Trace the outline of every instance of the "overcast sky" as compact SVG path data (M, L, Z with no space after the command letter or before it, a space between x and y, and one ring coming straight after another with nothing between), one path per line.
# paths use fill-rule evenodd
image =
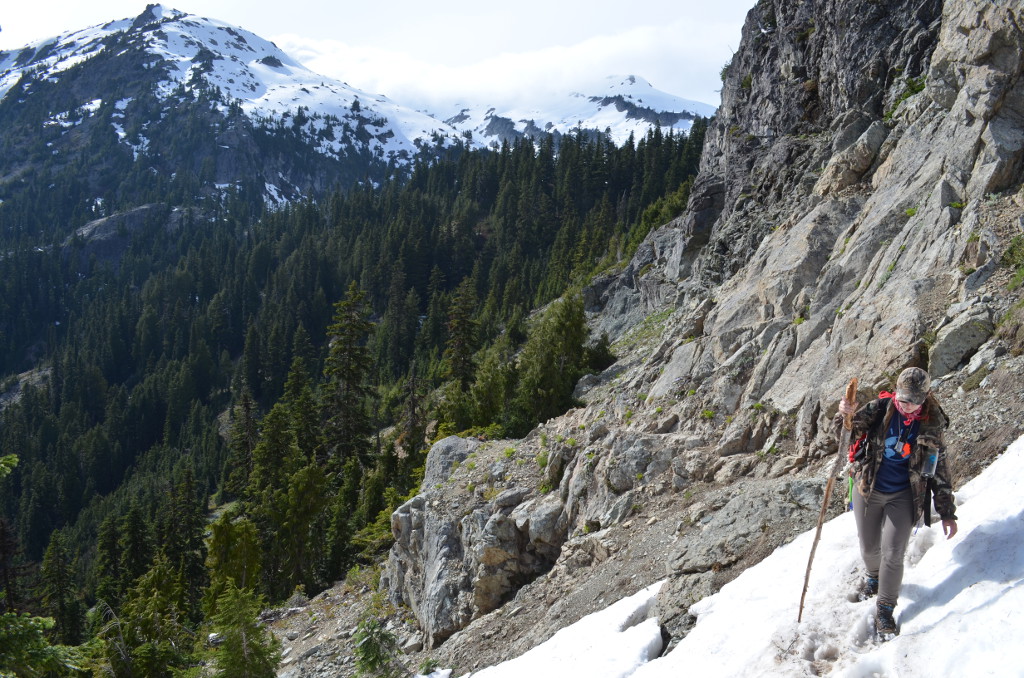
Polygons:
M269 39L312 70L345 81L352 86L415 106L446 105L461 100L496 104L522 102L540 91L567 92L612 75L640 75L664 92L718 106L721 67L738 46L743 19L756 0L521 0L511 4L483 3L478 0L449 0L433 3L420 0L355 1L273 0L183 0L165 3L168 7L234 24ZM69 31L141 14L145 0L4 0L0 8L0 49L9 50Z

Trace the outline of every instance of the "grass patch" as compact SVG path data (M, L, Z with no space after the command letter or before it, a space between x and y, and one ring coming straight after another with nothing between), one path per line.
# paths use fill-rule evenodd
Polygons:
M989 375L990 371L987 366L983 366L973 373L963 382L962 387L965 392L971 391L979 387L982 381Z
M1009 289L1013 291L1020 287L1024 282L1024 236L1019 235L1014 237L1001 258L1000 263L1004 266L1016 269L1008 284Z
M616 353L623 349L634 347L646 341L662 336L665 323L675 310L667 309L647 317L624 337L613 344L612 349Z
M923 75L916 78L906 78L904 90L898 99L894 102L893 106L884 116L885 121L890 121L897 110L904 101L914 95L924 90L925 86L925 78Z

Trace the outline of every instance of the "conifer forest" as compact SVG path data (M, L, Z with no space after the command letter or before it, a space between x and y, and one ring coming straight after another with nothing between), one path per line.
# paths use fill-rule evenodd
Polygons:
M422 158L385 182L365 182L266 208L257 186L238 185L216 193L205 189L204 166L178 169L172 182L150 183L130 159L99 147L80 164L32 168L0 206L0 471L0 605L13 621L2 635L44 633L46 644L21 643L25 663L62 675L191 676L210 630L223 633L225 655L249 641L269 667L276 647L252 624L259 609L280 604L297 591L311 597L353 569L376 564L391 545L390 512L418 491L430 443L455 433L491 438L523 436L537 424L572 407L576 380L612 364L613 346L587 329L582 291L595 276L624 265L649 231L683 212L697 167L707 121L698 118L688 135L656 129L619 147L591 131L505 144L494 151L461 145ZM102 216L103 240L79 230Z

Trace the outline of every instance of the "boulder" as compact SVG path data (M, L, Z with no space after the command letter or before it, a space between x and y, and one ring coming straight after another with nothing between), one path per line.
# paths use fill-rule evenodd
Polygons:
M766 533L785 524L800 523L813 523L813 518L820 508L822 483L811 480L790 480L761 483L745 481L730 490L731 497L724 506L707 517L706 522L701 522L696 532L690 534L667 556L666 569L668 575L686 575L719 570L733 565L747 555L752 543L765 538Z
M832 157L814 188L814 194L822 196L837 192L860 181L875 160L888 134L888 130L883 122L875 120L854 143Z
M447 481L456 465L461 463L473 452L478 449L481 443L474 439L461 438L457 436L450 436L435 443L431 448L427 456L425 471L422 487L429 488Z
M969 358L994 334L995 328L990 310L985 305L978 305L967 310L954 318L938 331L936 339L929 352L928 370L932 378L943 377Z

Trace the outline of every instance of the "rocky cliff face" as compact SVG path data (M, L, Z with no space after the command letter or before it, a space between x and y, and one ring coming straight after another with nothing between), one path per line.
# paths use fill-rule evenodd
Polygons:
M424 492L394 513L396 541L382 583L393 603L411 608L432 657L465 670L519 654L577 618L665 577L657 612L670 636L684 634L690 621L686 608L814 523L834 445L827 428L847 379L860 377L862 401L890 386L900 369L915 364L932 370L937 394L954 422L948 438L951 465L962 483L1023 431L1024 396L1021 292L1006 285L1012 271L1000 263L1013 238L1024 233L1024 85L1024 15L1018 3L986 0L820 0L800 3L760 0L748 15L740 48L727 70L721 107L707 138L701 172L685 215L651 235L624 270L596 281L585 295L595 328L611 332L619 363L579 385L583 406L543 425L522 441L441 441L431 452Z

